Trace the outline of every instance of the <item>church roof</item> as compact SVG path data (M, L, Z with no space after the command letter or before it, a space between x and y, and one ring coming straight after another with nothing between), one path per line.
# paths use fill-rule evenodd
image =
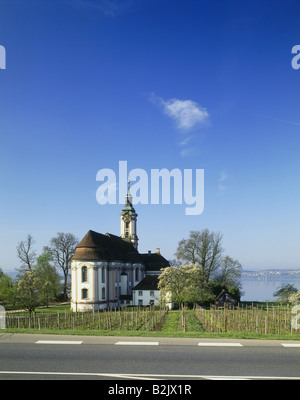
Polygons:
M143 260L141 256L131 243L125 241L119 237L111 234L101 234L91 230L89 231L77 246L74 254L72 258L74 260L96 260L115 261L139 263L143 263Z
M158 275L147 275L146 277L133 288L133 290L159 290L158 287L159 280L158 279Z
M160 273L162 268L165 268L170 266L168 261L159 253L144 253L146 254L141 254L141 256L146 267L146 271L151 272L156 271Z

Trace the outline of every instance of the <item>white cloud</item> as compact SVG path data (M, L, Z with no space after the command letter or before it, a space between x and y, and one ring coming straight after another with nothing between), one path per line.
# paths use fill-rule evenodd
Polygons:
M191 147L190 148L186 148L181 150L180 152L180 156L183 157L188 157L194 155L196 150L194 149L196 148Z
M208 121L209 115L206 109L202 107L194 101L190 100L182 100L176 98L169 100L165 101L162 99L160 99L161 103L163 106L165 114L175 120L178 129L186 131L191 129L197 125L205 123Z
M192 136L188 136L190 137L187 137L179 143L181 146L185 146L185 145L189 144L192 138Z
M268 116L257 114L253 114L267 119L268 119L280 122L294 125L299 126L300 126L300 123L298 122L287 120L285 120L281 119Z
M180 132L185 134L194 128L208 123L209 119L209 114L205 108L201 106L196 102L190 99L183 100L176 98L166 100L152 93L149 99L151 102L161 107L162 111L176 123L176 127ZM186 157L194 155L196 150L191 143L193 136L188 134L184 139L179 141L179 145L181 148L180 153L181 157Z
M98 10L104 15L108 17L114 17L127 12L131 10L136 0L72 0L71 4L85 9Z

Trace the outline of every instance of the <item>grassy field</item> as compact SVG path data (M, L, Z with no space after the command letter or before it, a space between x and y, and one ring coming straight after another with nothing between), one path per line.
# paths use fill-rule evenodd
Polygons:
M233 310L212 308L180 311L176 310L169 311L157 309L141 308L134 308L118 309L102 312L74 313L70 311L70 307L65 305L36 310L35 314L31 316L25 312L19 312L7 313L6 329L1 332L15 332L90 335L174 337L196 337L201 338L205 337L267 339L285 339L300 340L299 330L291 329L291 320L293 316L289 307L277 304L244 304Z

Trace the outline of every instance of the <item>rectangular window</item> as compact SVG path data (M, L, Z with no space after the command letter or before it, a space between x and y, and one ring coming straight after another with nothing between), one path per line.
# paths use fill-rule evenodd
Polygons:
M102 283L105 283L105 267L102 267Z
M154 295L154 291L150 291L150 296L153 297Z
M139 291L138 294L140 296L144 295L143 294L143 291Z
M84 299L88 299L88 289L82 289L82 297L83 301Z

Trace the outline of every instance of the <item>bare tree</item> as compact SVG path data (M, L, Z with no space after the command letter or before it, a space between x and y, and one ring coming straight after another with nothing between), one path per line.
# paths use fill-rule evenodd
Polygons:
M242 265L240 264L238 260L235 260L228 256L225 256L221 261L220 269L219 269L217 274L216 275L216 281L228 287L232 286L237 287L241 287L240 282L242 269Z
M31 270L35 262L36 258L36 253L33 249L34 242L33 238L29 233L25 241L20 241L17 247L17 253L18 257L22 263L20 269L21 272L25 272Z
M213 272L219 268L221 255L223 251L221 242L223 236L219 233L211 232L207 229L200 231L191 231L188 239L182 239L178 244L176 255L179 262L184 263L198 264L201 269L201 280L203 283L208 282Z
M74 235L70 233L58 233L56 237L52 238L50 241L50 246L44 248L44 251L49 253L55 266L61 268L63 272L64 278L64 283L63 287L64 299L67 300L68 278L69 271L70 269L70 265L71 259L74 254L76 247L78 243L78 239Z

